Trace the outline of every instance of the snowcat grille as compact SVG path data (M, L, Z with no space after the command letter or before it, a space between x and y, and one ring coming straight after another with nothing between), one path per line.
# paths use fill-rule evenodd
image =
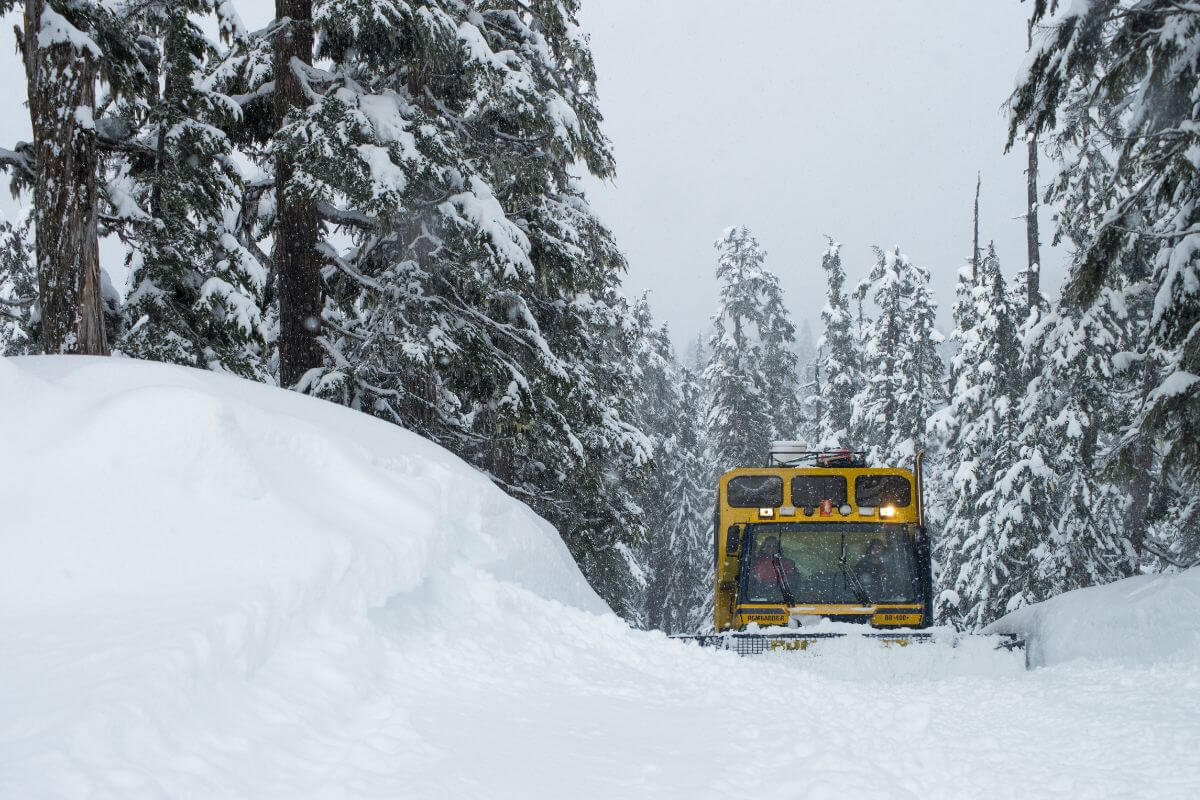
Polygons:
M772 652L804 651L811 647L818 648L821 640L844 638L849 634L829 632L761 634L736 632L732 633L674 636L670 638L694 642L701 646L732 651L742 656L760 655ZM881 645L905 647L912 643L922 643L935 641L933 631L917 631L895 632L873 631L857 635L878 641ZM995 640L995 649L1012 650L1022 650L1025 646L1024 640L1013 634L1000 634L987 637ZM959 634L950 638L950 647L958 646Z
M839 633L791 633L769 634L731 633L703 635L688 637L677 637L695 640L701 646L729 650L741 655L759 655L770 652L804 651L821 640L843 638L846 634ZM925 632L886 633L886 632L861 634L866 638L878 640L885 645L893 644L905 647L911 641L925 641L931 638L932 634Z

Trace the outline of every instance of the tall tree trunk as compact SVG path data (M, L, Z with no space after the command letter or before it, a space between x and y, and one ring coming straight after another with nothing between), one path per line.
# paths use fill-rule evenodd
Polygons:
M1028 267L1027 296L1027 307L1031 311L1040 307L1040 247L1038 221L1038 202L1037 179L1038 163L1037 136L1031 133L1028 144L1027 195L1027 214L1026 218Z
M65 41L39 44L45 0L26 0L24 22L24 49L30 116L33 130L36 177L34 183L35 244L41 317L41 344L43 352L108 355L98 253L97 214L98 197L96 137L93 122L98 65L94 53Z
M981 184L981 174L977 172L977 183L974 204L974 225L972 259L972 276L973 282L977 282L980 263L979 228L979 204Z
M322 364L322 350L318 340L322 315L320 261L316 250L318 223L316 203L289 190L295 167L290 153L280 152L276 158L277 225L273 258L279 278L280 350L280 383L285 386L295 385L308 370ZM276 83L274 104L276 129L282 128L291 110L307 107L308 101L294 68L300 64L311 64L313 47L312 0L276 0L276 17L291 20L275 39L274 68Z
M1156 511L1159 515L1160 497L1155 497L1155 455L1152 438L1142 432L1132 443L1128 458L1131 481L1129 488L1130 500L1126 522L1127 537L1139 560L1142 556L1148 534ZM1147 355L1143 361L1141 369L1141 406L1145 407L1150 394L1157 385L1158 372L1155 368L1154 360Z

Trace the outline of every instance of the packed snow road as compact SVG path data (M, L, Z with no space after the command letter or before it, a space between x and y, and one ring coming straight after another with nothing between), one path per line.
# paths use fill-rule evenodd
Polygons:
M1013 797L1193 797L1200 793L1200 573L1139 581L1030 612L1011 624L1044 638L1039 669L1024 671L1020 656L975 646L887 648L847 639L809 653L743 659L627 629L586 586L554 530L461 462L412 434L329 404L215 375L125 360L38 358L0 362L0 797L400 798ZM1132 646L1107 663L1063 632L1091 623Z

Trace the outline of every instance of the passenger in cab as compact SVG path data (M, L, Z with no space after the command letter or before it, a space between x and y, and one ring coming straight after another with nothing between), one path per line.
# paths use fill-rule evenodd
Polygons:
M884 560L885 546L884 542L878 539L873 539L868 542L864 555L855 563L854 572L869 595L877 596L878 591L882 589L885 577L885 565Z

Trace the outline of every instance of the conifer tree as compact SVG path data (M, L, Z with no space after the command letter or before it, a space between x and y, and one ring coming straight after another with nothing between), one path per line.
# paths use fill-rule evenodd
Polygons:
M889 463L902 464L911 463L917 452L926 450L929 444L927 433L928 420L947 402L944 386L945 365L939 350L945 338L936 326L937 305L929 288L929 270L910 263L912 291L906 313L905 344L900 353L900 373L908 382L908 386L901 390L897 411L896 438L891 451Z
M699 632L711 628L712 578L712 506L714 490L710 481L711 466L706 457L707 448L704 440L703 395L697 372L685 367L679 367L679 410L673 450L669 495L672 499L672 510L667 527L676 546L677 558L667 605L673 615L666 621L667 629L678 632Z
M138 122L139 129L130 139L147 156L134 160L116 159L106 190L125 199L122 210L109 221L119 226L128 245L129 285L117 347L127 355L231 372L255 379L267 378L269 333L264 318L265 270L237 241L234 223L243 187L227 131L236 123L235 101L209 87L209 79L220 59L219 45L207 39L196 20L212 16L228 36L241 27L226 4L210 0L192 0L182 3L152 2L141 4L125 22L144 39L159 42L158 70L163 89L148 98L133 98L119 107L125 119Z
M934 545L942 590L936 601L938 619L962 627L975 627L1000 615L1013 595L1027 596L1029 541L1024 539L1012 507L1014 497L1012 480L1004 480L1018 459L1018 417L1017 396L1020 356L1014 313L993 246L976 269L961 269L955 313L959 348L953 360L954 381L947 406L933 415L928 426L940 444L944 517Z
M324 260L323 367L310 372L300 388L403 424L463 455L556 524L597 590L608 599L624 596L629 558L642 526L625 477L639 472L649 448L629 415L637 393L626 366L628 309L616 290L624 262L609 233L593 214L571 169L581 163L601 178L612 173L612 158L596 105L594 68L569 0L540 3L534 14L521 2L496 2L478 10L451 2L405 3L327 0L313 4L321 68L296 67L308 104L267 140L274 162L286 153L293 170L290 186L314 203L322 222L316 247ZM267 81L260 56L249 50L229 71ZM252 98L263 92L250 82L241 93Z
M654 329L644 296L635 307L635 319L642 333L635 360L639 379L641 413L638 422L653 444L653 468L636 497L645 519L647 582L645 597L646 626L671 633L696 631L691 625L697 606L703 605L709 588L704 579L709 559L708 515L710 470L704 459L700 394L696 375L676 362L665 326Z
M1120 343L1120 324L1111 304L1119 299L1105 289L1085 314L1056 319L1044 375L1059 399L1057 413L1048 417L1045 436L1055 444L1053 462L1060 487L1050 506L1056 511L1052 538L1035 552L1042 597L1081 587L1104 583L1134 574L1137 556L1124 528L1127 496L1106 480L1099 461L1105 444L1100 434L1107 427L1107 395L1112 391L1116 377L1111 364Z
M863 357L864 386L854 400L852 427L861 432L861 446L868 450L871 462L885 464L908 463L919 449L924 449L926 420L941 403L942 362L936 348L941 339L935 328L936 307L928 291L928 273L913 264L897 249L885 251L876 248L877 261L868 279L879 314L868 328Z
M1011 479L1011 468L1018 460L1019 414L1014 389L1020 385L1020 356L1016 316L992 249L981 268L973 353L976 368L972 377L961 373L952 412L960 414L973 406L979 415L960 418L957 442L966 448L967 458L960 460L955 482L959 500L947 524L948 540L962 542L956 552L946 552L946 578L953 581L953 589L941 595L944 611L956 626L974 629L1031 600L1029 555L1033 544L1013 503L1021 500Z
M1200 71L1194 52L1200 37L1200 13L1169 0L1146 0L1132 10L1116 0L1069 6L1050 0L1033 5L1030 27L1044 23L1045 36L1033 47L1026 75L1011 99L1010 146L1019 134L1037 136L1050 143L1061 164L1061 177L1054 183L1065 210L1059 225L1078 247L1064 296L1076 316L1088 313L1105 288L1120 292L1126 280L1139 271L1140 252L1148 252L1153 299L1141 351L1143 364L1161 364L1136 424L1142 434L1126 436L1126 442L1141 442L1142 472L1149 463L1149 440L1163 441L1163 484L1193 483L1200 468L1200 305L1200 251L1194 241L1200 218L1200 190L1188 152L1193 149L1200 110L1193 95Z
M772 421L771 440L794 440L803 428L803 411L800 398L799 359L796 350L795 327L785 305L778 277L764 269L762 290L763 294L759 326L763 360L764 391Z
M859 354L855 333L854 320L849 301L844 289L846 279L840 256L840 245L829 238L829 246L822 257L822 267L826 275L827 299L821 313L825 331L819 343L821 355L817 370L823 389L818 393L819 405L818 446L828 448L847 447L851 445L850 436L853 400L862 387Z
M1 158L0 164L14 170L14 187L32 189L35 238L34 254L38 284L38 347L45 353L108 354L109 344L104 277L99 264L98 242L101 207L100 176L101 141L108 121L98 116L97 91L108 92L109 96L143 92L149 83L145 64L150 56L124 26L122 9L90 0L67 3L30 0L24 4L24 24L18 35L26 73L33 144ZM9 12L18 4L9 0L0 3L0 12Z
M765 361L759 335L764 285L767 281L763 264L765 255L750 231L744 227L727 229L715 245L718 252L719 309L713 320L713 333L709 341L710 356L704 374L708 397L706 428L717 475L736 466L748 466L762 463L770 447L773 424L769 398L766 393L767 381L763 371Z
M645 293L632 309L635 327L632 366L636 373L640 396L638 425L650 441L652 465L635 498L641 508L647 535L641 549L646 567L646 582L642 612L647 627L665 630L670 616L669 604L678 545L667 525L674 499L669 495L675 445L673 429L679 415L679 399L676 386L676 370L666 327L655 329Z
M906 382L900 372L901 351L904 346L906 300L913 291L907 262L898 249L887 251L875 247L876 262L866 281L879 314L866 328L863 352L863 385L855 399L851 427L860 433L855 445L866 450L870 463L888 463L888 457L896 438L897 412L901 388Z
M0 222L0 356L32 355L38 353L36 304L37 296L37 277L32 249L30 219L26 219L16 225L7 221Z

